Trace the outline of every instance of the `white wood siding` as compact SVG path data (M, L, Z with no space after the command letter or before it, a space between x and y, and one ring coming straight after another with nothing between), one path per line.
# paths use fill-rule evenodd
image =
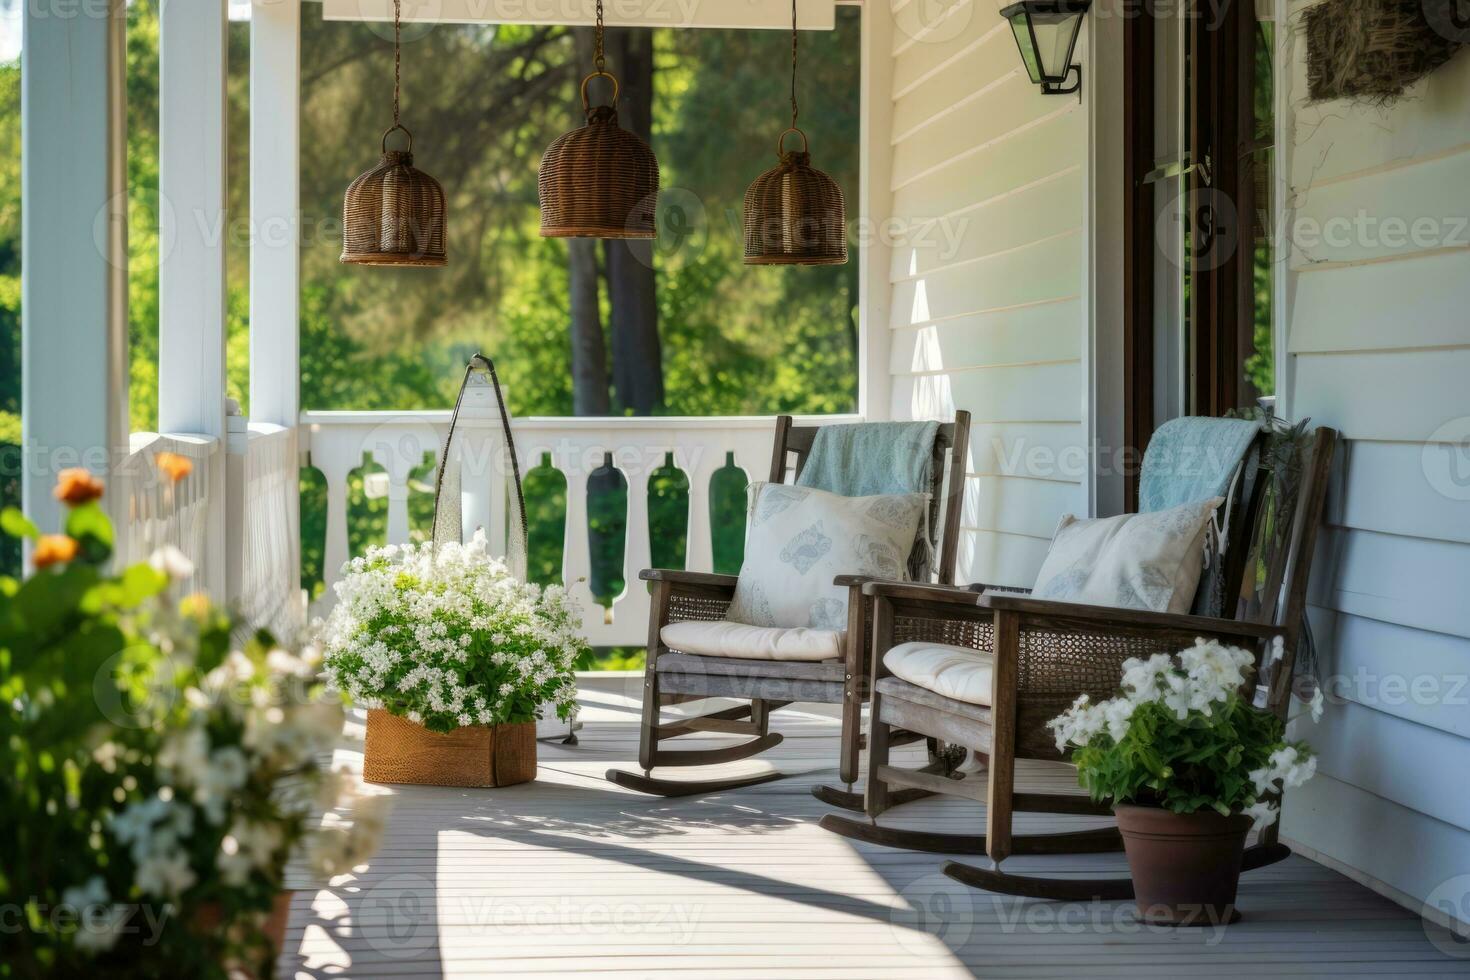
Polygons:
M1305 103L1305 51L1300 14L1310 3L1288 3L1289 194L1288 344L1287 397L1290 414L1339 428L1347 439L1313 592L1313 615L1333 703L1321 725L1297 724L1320 752L1320 777L1289 797L1283 833L1333 863L1352 869L1400 901L1422 901L1447 879L1470 873L1470 800L1463 775L1470 766L1470 523L1470 489L1454 480L1454 465L1470 476L1470 384L1470 57L1465 51L1389 108Z
M892 238L889 298L891 409L894 418L949 418L958 407L973 413L959 576L964 581L1031 585L1061 513L1086 511L1083 353L1087 318L1082 302L1087 117L1077 98L1043 96L1026 77L1009 30L989 0L953 0L938 4L900 0L893 4L891 152Z

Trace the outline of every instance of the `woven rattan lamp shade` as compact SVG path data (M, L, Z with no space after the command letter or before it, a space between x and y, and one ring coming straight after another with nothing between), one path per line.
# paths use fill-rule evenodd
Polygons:
M384 132L380 143L381 157L377 166L354 179L344 195L344 244L341 263L375 266L403 266L436 267L447 265L445 241L445 196L438 181L413 166L413 136L400 122L401 68L401 0L394 0L394 58L393 125ZM402 132L408 143L406 150L388 150L388 138L396 131Z
M440 184L431 176L413 167L413 157L410 151L390 151L385 148L379 164L354 180L344 195L344 244L341 263L380 266L443 266L447 264L445 240L445 196Z
M839 187L831 177L811 165L804 134L802 151L788 151L778 146L781 163L756 178L745 192L743 213L744 239L744 263L748 265L841 265L848 260L844 199Z
M615 88L613 105L592 107L587 102L587 82L602 73L593 73L582 84L586 124L555 139L543 154L538 177L542 237L588 237L610 239L650 239L656 237L655 213L659 178L658 165L653 151L641 138L618 125Z

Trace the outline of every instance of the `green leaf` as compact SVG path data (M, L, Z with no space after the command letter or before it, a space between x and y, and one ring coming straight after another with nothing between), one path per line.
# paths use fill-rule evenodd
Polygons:
M118 609L134 609L146 600L163 592L168 586L168 575L145 563L139 563L128 568L117 578L100 583L84 600L83 607L90 612L97 612L106 607Z
M0 529L10 537L34 540L40 536L40 532L36 525L17 508L13 507L6 507L0 513Z
M111 522L104 509L94 500L72 508L65 523L65 532L81 545L83 559L97 565L111 556L113 544L113 531Z

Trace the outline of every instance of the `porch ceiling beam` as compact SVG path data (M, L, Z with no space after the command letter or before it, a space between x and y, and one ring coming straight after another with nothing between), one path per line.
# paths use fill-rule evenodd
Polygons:
M159 407L159 429L166 433L196 433L224 440L226 432L225 341L225 247L229 232L226 202L226 144L227 0L165 0L160 9L160 106ZM225 452L211 456L208 485L211 489L203 554L191 556L204 573L204 582L215 595L225 595L226 501Z
M790 29L791 1L783 0L604 0L605 23L609 26L760 29ZM590 26L595 22L594 0L402 0L402 20L442 23L483 24L509 23ZM324 20L392 22L393 0L322 0ZM834 0L798 0L798 28L814 30L831 30L835 27Z
M62 17L47 4L23 4L22 141L22 235L23 507L48 532L58 526L58 506L51 493L58 469L81 465L101 475L111 472L127 453L126 216L124 139L124 2L116 0L83 16ZM114 483L106 499L115 512L127 495Z

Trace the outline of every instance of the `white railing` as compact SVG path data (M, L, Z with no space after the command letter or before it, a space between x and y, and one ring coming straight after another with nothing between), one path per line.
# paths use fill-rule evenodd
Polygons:
M197 558L205 553L210 499L210 461L220 449L220 440L206 436L141 432L130 435L129 457L119 469L124 494L117 545L119 566L146 560L155 549L169 544L195 559L195 574L180 586L184 592L219 589L225 584L208 582L205 564ZM162 451L188 457L193 464L191 474L176 484L158 470L154 458Z
M300 555L298 530L292 526L293 501L299 493L299 464L294 431L284 426L262 423L249 423L241 416L231 416L228 443L229 518L227 522L227 594L244 621L254 627L270 629L278 638L291 639L304 621L304 607L298 583Z
M732 453L734 465L752 479L763 479L769 470L774 423L771 417L655 418L525 418L512 421L522 475L546 458L566 479L566 518L562 562L563 579L583 605L586 634L593 645L641 645L646 639L649 596L637 573L651 564L647 499L649 478L669 456L690 484L685 567L702 572L713 569L709 490L711 479ZM410 474L424 463L426 452L436 461L449 423L449 412L305 412L301 419L301 439L310 464L321 471L327 483L327 521L324 563L328 592L348 554L348 477L367 455L387 472L387 542L402 543L410 539L408 502ZM628 501L623 566L624 590L606 610L593 599L588 582L591 566L588 536L588 478L609 460L626 481ZM823 421L853 421L857 419L827 417Z

